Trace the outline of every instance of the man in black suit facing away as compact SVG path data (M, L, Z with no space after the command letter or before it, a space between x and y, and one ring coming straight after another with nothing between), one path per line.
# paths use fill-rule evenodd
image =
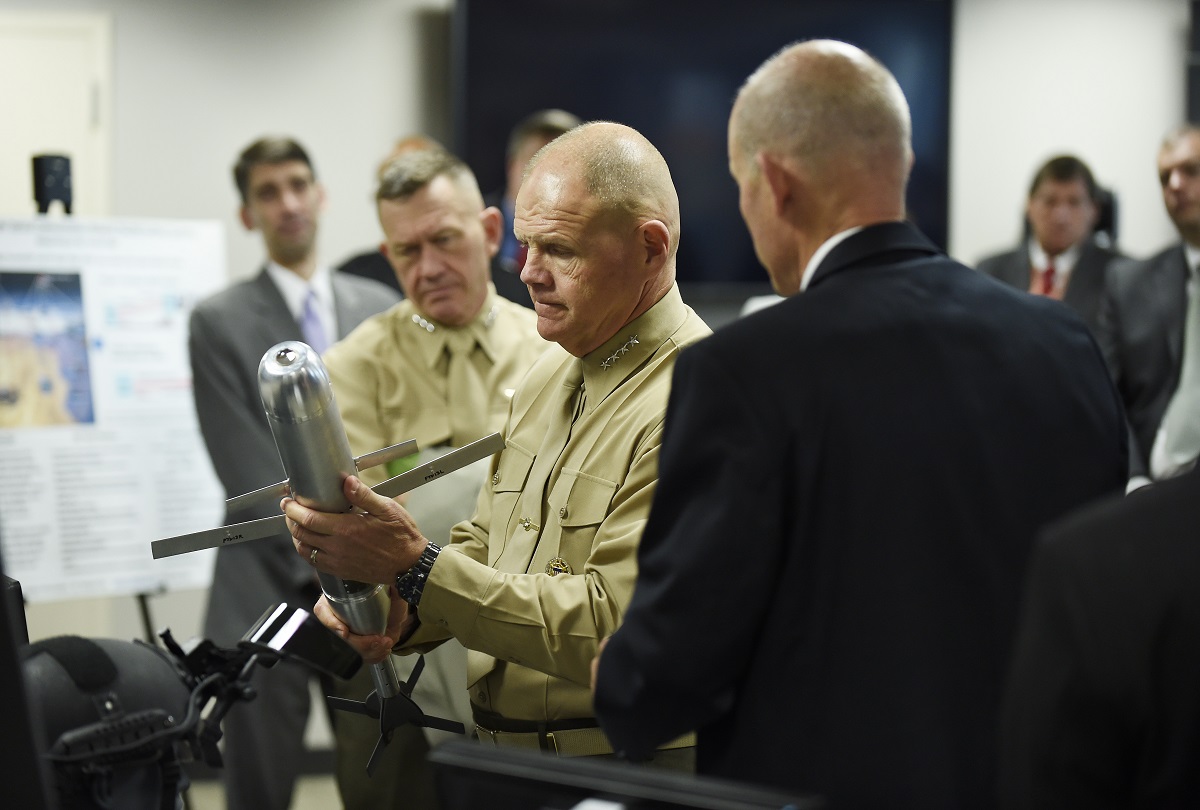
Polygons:
M983 259L977 264L978 270L1020 289L1062 300L1074 309L1093 331L1096 327L1103 293L1105 271L1109 263L1121 254L1097 242L1094 231L1099 215L1097 186L1090 168L1076 156L1062 155L1051 159L1039 168L1031 184L1026 209L1027 241L1016 249Z
M734 323L682 353L674 375L656 495L639 551L639 575L629 611L597 661L595 705L599 721L617 751L636 760L673 735L696 729L698 773L823 794L834 807L985 808L994 805L996 714L1029 550L1038 527L1087 501L1121 489L1126 465L1124 417L1100 355L1083 321L1061 303L1021 293L948 258L905 219L904 194L913 159L908 104L888 69L858 49L841 42L809 41L783 49L749 78L737 97L729 127L730 166L758 256L785 301Z
M1163 480L1192 468L1200 451L1200 232L1200 125L1189 124L1168 135L1159 149L1157 164L1165 208L1183 240L1144 261L1113 262L1107 273L1104 298L1096 335L1120 392L1130 423L1130 490L1151 480Z
M1015 810L1038 808L1200 808L1200 470L1188 474L1090 508L1054 527L1039 545L1031 565L1028 590L1001 722L1001 806Z

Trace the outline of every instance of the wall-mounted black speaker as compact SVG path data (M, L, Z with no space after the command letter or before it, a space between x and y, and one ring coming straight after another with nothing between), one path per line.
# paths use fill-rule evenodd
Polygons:
M72 187L70 158L63 155L36 155L32 157L34 196L40 214L48 212L51 203L56 200L61 202L66 213L70 214L72 207Z

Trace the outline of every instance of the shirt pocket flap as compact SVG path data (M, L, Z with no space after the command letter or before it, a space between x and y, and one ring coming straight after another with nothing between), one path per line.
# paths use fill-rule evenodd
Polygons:
M493 492L502 493L521 492L525 487L528 476L535 457L519 446L509 442L502 452L491 480Z
M556 498L551 504L556 511L563 528L574 528L601 524L609 512L612 499L617 489L616 483L580 472L564 470L555 494L564 493L566 498ZM569 486L560 486L565 483Z

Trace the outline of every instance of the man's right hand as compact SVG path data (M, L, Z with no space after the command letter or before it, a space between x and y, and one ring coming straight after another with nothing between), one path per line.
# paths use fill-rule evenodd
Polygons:
M313 613L323 625L345 640L357 651L367 664L374 664L385 660L399 639L411 633L416 620L415 615L410 614L409 605L399 598L394 586L389 586L388 592L391 605L386 629L382 635L356 635L341 619L334 610L325 595L321 596L315 605Z

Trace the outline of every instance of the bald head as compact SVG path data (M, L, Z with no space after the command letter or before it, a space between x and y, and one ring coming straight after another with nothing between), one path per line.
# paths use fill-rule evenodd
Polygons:
M530 291L541 337L558 343L579 358L594 352L673 289L679 233L679 203L667 166L659 152L638 132L622 125L600 122L579 126L542 148L530 162L515 201L514 234L529 249L520 277Z
M624 125L607 122L592 122L576 127L545 146L535 154L524 172L527 179L543 161L577 175L585 191L597 204L597 215L620 217L636 223L651 220L662 221L670 235L670 259L673 265L680 237L680 222L678 197L666 162L657 149L637 131Z
M874 182L886 182L893 193L898 190L901 200L911 164L911 120L908 105L895 78L881 63L850 44L829 40L814 40L788 46L765 62L745 83L739 92L731 118L730 133L738 154L731 156L750 164L758 153L765 151L806 168L810 173L831 182L844 182L852 175L874 178Z

